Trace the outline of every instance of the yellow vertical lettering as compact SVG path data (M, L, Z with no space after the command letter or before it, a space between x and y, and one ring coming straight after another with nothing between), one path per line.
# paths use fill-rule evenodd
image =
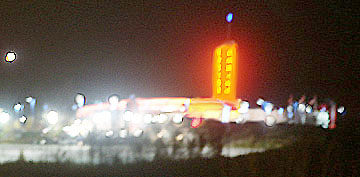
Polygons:
M228 72L232 71L232 65L226 65L226 71Z

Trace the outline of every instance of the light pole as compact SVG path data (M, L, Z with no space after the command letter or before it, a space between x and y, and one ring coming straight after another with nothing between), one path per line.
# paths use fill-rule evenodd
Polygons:
M227 29L227 40L230 40L231 38L231 23L233 19L233 14L232 13L228 13L226 17L226 21L228 22Z
M10 51L6 53L5 58L5 62L10 63L14 62L16 59L16 53L12 51Z

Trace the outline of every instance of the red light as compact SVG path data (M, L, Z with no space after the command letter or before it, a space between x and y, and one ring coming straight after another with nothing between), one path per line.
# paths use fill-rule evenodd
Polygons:
M201 125L202 121L202 118L193 118L191 123L191 127L193 128L197 128Z

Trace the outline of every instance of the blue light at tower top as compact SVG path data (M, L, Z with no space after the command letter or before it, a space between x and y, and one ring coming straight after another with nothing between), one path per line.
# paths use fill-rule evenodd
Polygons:
M233 18L233 14L232 13L228 13L230 14L227 14L226 18L227 22L231 23L231 22Z

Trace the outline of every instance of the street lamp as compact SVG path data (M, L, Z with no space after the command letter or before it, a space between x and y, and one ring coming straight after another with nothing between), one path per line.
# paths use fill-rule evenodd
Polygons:
M19 101L18 103L13 106L15 107L13 107L15 112L17 112L21 111L24 107L24 105L22 105Z
M109 95L108 102L112 105L117 105L119 103L120 99L118 95L114 94L110 96Z
M0 123L3 124L7 123L9 121L10 117L9 113L5 112L0 112Z
M85 105L86 101L86 98L84 94L78 93L77 94L74 99L75 103L79 108Z
M16 53L12 51L10 51L6 53L5 57L5 61L9 63L11 63L16 60Z
M49 124L51 125L55 125L58 121L58 113L55 111L49 111L46 117Z
M23 115L23 116L19 118L19 122L22 124L25 124L27 120L27 117Z

